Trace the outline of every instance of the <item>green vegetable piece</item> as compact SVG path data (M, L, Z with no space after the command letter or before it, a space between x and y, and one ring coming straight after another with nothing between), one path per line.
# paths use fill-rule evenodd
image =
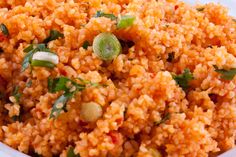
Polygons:
M225 80L232 80L236 74L236 68L232 68L228 70L223 69L219 69L216 65L214 65L215 71L220 74L221 74L221 78Z
M59 97L55 102L52 109L50 116L50 118L57 118L60 114L61 113L64 111L66 112L67 111L66 108L66 103L73 97L73 93L65 93Z
M201 8L197 8L196 7L197 11L201 12L202 10L203 12L205 8L203 7L199 7Z
M168 113L158 122L153 123L158 126L163 123L166 123L164 122L170 119L170 113Z
M32 83L32 80L30 80L26 83L26 87L29 87L27 88L31 87Z
M0 28L2 32L6 37L7 35L8 37L9 33L8 29L5 24L1 23L3 24L0 24Z
M127 15L123 15L125 16L120 16L122 17L118 20L117 27L119 29L128 28L126 27L132 26L135 20L135 16Z
M57 118L61 112L67 112L66 107L67 102L71 99L76 92L84 90L86 88L86 84L91 84L91 86L93 85L90 81L86 81L82 79L78 79L80 80L82 84L80 84L66 77L59 77L54 79L50 78L48 80L48 88L49 92L54 93L60 91L64 91L63 95L60 96L55 102L52 109L50 116L50 118Z
M35 48L33 46L35 45L31 44L23 50L23 52L27 53L33 50Z
M170 53L169 52L167 60L168 62L172 62L174 59L174 54L175 56L174 52Z
M112 60L118 56L121 52L122 50L121 45L119 41L116 37L116 36L110 33L100 33L100 34L96 36L93 42L93 50L96 55L101 59L107 61Z
M77 156L74 152L74 148L72 147L70 147L67 153L67 157L80 157L80 155L78 153Z
M13 95L18 103L19 103L20 98L22 94L20 93L19 92L19 86L15 86L13 90L12 97Z
M189 87L189 82L195 78L193 76L189 69L184 69L184 70L183 74L178 75L174 75L173 78L176 82L183 90L187 90Z
M74 81L73 81L66 77L60 77L53 79L49 78L48 81L48 83L49 91L53 93L60 91L70 92L68 91L70 91L70 87L68 87L68 83L71 83L71 85L76 87L76 91L80 91L84 89L85 89L85 85L83 84L79 84Z
M85 49L89 48L87 47L90 46L90 43L87 41L84 42L82 47Z
M38 60L32 60L31 63L32 66L37 66L41 67L54 68L55 66L56 65L48 61Z
M62 39L64 36L64 35L58 31L56 30L50 30L50 34L43 42L43 43L47 43L53 40L55 40L61 37Z
M80 115L83 121L84 120L86 122L94 122L102 116L102 109L100 105L94 102L90 102L86 103L83 103L81 106Z
M31 63L32 59L34 53L39 51L50 52L51 52L50 49L47 48L45 44L39 44L35 45L29 45L26 49L25 47L24 52L26 52L27 53L24 58L22 64L21 72L25 71Z
M32 50L29 52L28 52L24 58L24 59L22 63L22 65L21 72L25 71L30 64L32 57L34 53L34 51Z
M111 20L115 20L118 18L113 14L105 13L101 11L97 11L94 17L98 18L99 17L103 17L110 18Z
M42 51L47 52L51 52L50 49L47 48L46 44L38 44L37 46L36 44L35 52Z

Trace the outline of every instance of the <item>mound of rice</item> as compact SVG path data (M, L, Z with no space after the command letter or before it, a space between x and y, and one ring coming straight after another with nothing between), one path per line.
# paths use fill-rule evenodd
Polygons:
M228 15L227 9L217 4L212 3L194 7L177 0L19 0L2 0L0 4L0 23L4 23L9 31L9 36L0 42L0 90L6 98L0 100L0 141L20 151L33 156L39 155L47 157L57 156L68 157L69 148L73 148L74 153L83 157L97 156L102 157L124 157L139 156L152 157L167 156L171 157L182 156L196 157L215 156L234 147L236 138L236 78L229 80L222 79L221 74L216 72L214 66L220 69L227 69L236 68L236 21ZM49 93L48 88L48 77L66 76L71 79L78 77L94 82L108 85L103 87L89 87L75 95L67 104L68 112L62 113L56 119L49 118L53 104L61 93ZM22 61L25 56L24 50L30 43L39 44L47 37L52 29L57 30L64 34L64 38L59 38L48 43L47 47L59 56L59 64L54 68L37 67L21 72ZM92 45L85 50L82 46L85 41L93 42L94 37L102 32L111 32L119 39L126 41L132 41L134 44L112 61L107 63L97 57L93 52ZM93 101L102 106L103 114L95 123L86 123L80 120L80 107L82 103ZM99 10L116 16L128 14L133 15L136 19L132 26L124 29L117 29L115 21L105 17L93 17ZM195 78L189 82L189 90L183 90L173 78L173 74L180 75L187 67ZM21 96L18 103L12 96L12 92L17 85ZM169 53L173 54L173 59L169 61ZM167 112L169 117L165 118ZM28 85L29 81L33 85Z

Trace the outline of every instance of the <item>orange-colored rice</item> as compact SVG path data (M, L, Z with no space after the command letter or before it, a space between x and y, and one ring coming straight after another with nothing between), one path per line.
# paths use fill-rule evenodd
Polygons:
M79 153L81 157L96 156L132 157L131 156L146 157L153 156L150 150L157 150L164 156L174 157L179 156L199 157L214 156L234 147L236 138L236 78L230 81L222 80L219 74L214 71L213 64L221 68L236 68L236 24L228 14L227 9L217 4L206 4L203 11L199 11L194 7L176 0L41 0L0 0L0 23L4 23L9 30L10 35L8 39L0 42L0 46L4 52L0 54L0 90L10 97L14 86L18 85L22 94L19 104L0 100L0 109L1 113L0 124L0 140L4 143L27 154L34 152L46 157L51 157L56 154L65 157L70 146L75 147L75 152ZM92 87L76 94L74 98L68 103L69 112L61 114L56 120L49 119L52 105L61 93L48 93L47 82L48 77L55 77L63 74L70 78L80 77L93 82L108 84L108 87ZM40 67L34 68L32 74L28 68L25 72L20 72L22 62L25 55L23 51L30 43L40 43L48 36L50 29L56 29L63 33L65 37L49 43L48 47L59 55L60 63L52 70ZM112 62L105 66L102 61L94 55L91 46L86 50L82 48L83 41L87 40L91 43L96 35L101 32L112 32L120 39L131 40L136 44L125 53L121 54ZM91 123L86 126L80 122L79 110L81 103L93 101L101 105L103 109L103 116L95 123ZM126 29L116 30L115 22L105 17L97 18L92 17L99 10L116 15L130 14L136 17L134 25ZM180 74L185 68L189 68L195 78L191 83L191 88L190 92L184 92L173 79L171 73ZM154 122L161 120L162 116L167 110L171 115L170 119L158 126L154 126ZM12 121L11 116L19 114L19 109L23 110L22 121ZM175 60L171 63L166 61L170 52L175 52ZM218 96L216 103L211 99L210 94ZM31 78L32 86L26 88L26 84Z

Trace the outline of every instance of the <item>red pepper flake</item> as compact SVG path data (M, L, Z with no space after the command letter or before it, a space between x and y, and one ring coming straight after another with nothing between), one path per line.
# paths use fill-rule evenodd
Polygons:
M178 5L175 5L174 9L175 8L176 11L179 7Z
M111 138L111 139L114 144L118 144L120 140L119 141L120 137L118 136L120 136L118 132L114 131L110 131L108 134Z
M209 96L212 102L213 101L215 103L217 103L217 95L215 94L209 94Z
M81 120L79 122L80 127L81 126L87 126L88 124L88 123Z
M66 76L67 72L63 69L59 69L60 73L64 76Z
M122 117L120 118L119 118L115 120L119 126L123 121L123 117Z
M4 41L7 37L2 33L0 33L0 42Z

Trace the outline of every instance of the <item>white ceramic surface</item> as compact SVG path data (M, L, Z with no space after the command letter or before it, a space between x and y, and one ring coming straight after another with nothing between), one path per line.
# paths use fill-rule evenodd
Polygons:
M182 0L188 3L193 4L193 5L199 3L207 3L212 2L219 3L229 8L229 14L236 17L236 0ZM0 157L30 157L28 156L23 154L5 145L0 142ZM219 156L220 157L236 157L236 148L235 148Z

